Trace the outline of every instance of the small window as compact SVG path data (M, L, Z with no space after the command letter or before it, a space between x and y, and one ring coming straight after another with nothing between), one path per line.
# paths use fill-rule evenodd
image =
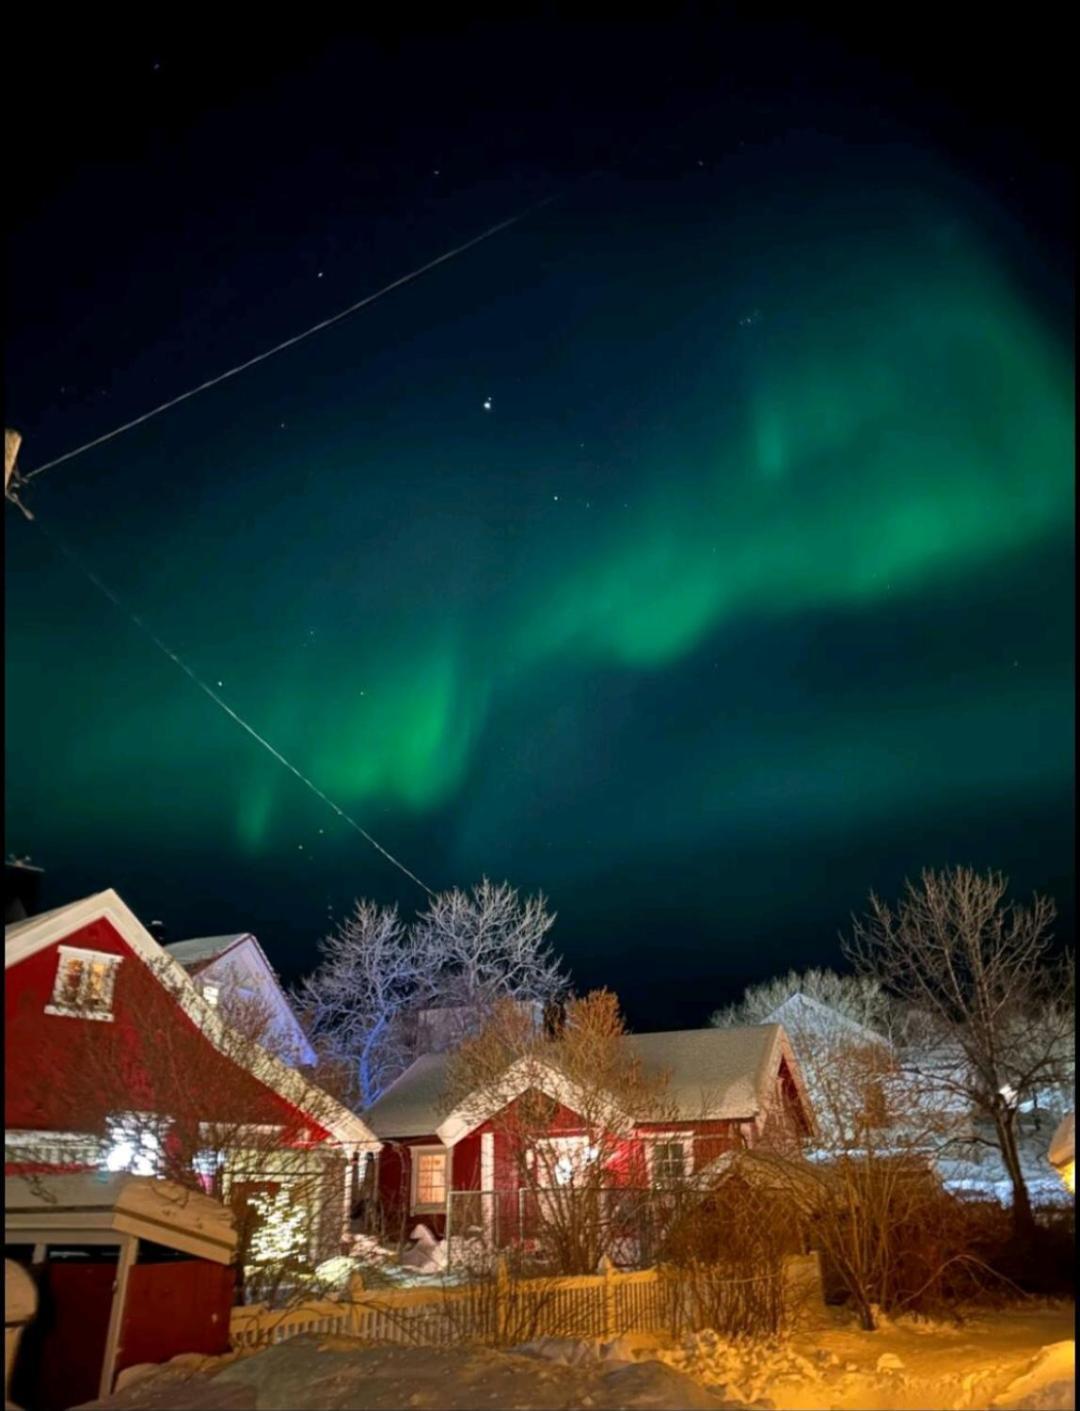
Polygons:
M664 1186L677 1184L684 1179L686 1172L686 1159L685 1146L682 1141L662 1141L654 1144L652 1154L653 1184Z
M112 1018L113 998L116 974L121 957L111 954L60 946L57 971L51 1003L46 1008L47 1013L94 1019L108 1020Z
M203 996L207 1003L212 1007L217 1007L220 997L220 986L213 983L205 983L202 989Z
M413 1149L413 1210L444 1210L446 1202L446 1151L433 1149Z

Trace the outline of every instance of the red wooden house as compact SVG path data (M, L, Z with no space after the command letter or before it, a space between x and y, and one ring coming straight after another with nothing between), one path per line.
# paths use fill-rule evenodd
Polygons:
M114 891L109 890L5 928L5 1173L56 1172L98 1168L156 1175L180 1133L205 1145L206 1184L226 1200L243 1200L261 1191L270 1197L305 1173L305 1203L313 1205L312 1254L337 1253L347 1232L358 1163L380 1145L362 1120L260 1047L238 1039L176 961L166 953Z
M419 1058L364 1115L383 1145L378 1160L378 1192L384 1218L392 1231L426 1223L435 1235L463 1234L465 1224L482 1222L484 1235L501 1244L524 1235L522 1159L554 1185L572 1184L583 1163L600 1158L605 1188L647 1189L706 1179L709 1166L728 1151L809 1136L814 1122L799 1067L782 1026L769 1024L730 1029L705 1029L626 1035L622 1040L646 1077L654 1077L663 1096L659 1111L619 1112L613 1099L604 1123L608 1130L598 1146L595 1094L586 1099L558 1069L556 1043L547 1062L543 1052L517 1062L491 1090L473 1095L455 1107L444 1098L450 1056L436 1053ZM536 1151L515 1150L513 1106L540 1093L547 1099L547 1126L543 1137L530 1136Z

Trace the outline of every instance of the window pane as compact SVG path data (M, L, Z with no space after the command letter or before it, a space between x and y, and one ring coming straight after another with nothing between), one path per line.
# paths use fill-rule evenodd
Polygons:
M671 1142L667 1143L657 1143L654 1148L653 1165L655 1179L663 1184L681 1180L685 1173L685 1151L684 1144L680 1142Z
M85 1002L91 1007L99 1008L104 1004L108 990L108 979L110 967L106 961L95 960L89 965L85 998Z
M445 1153L420 1153L417 1158L417 1204L445 1204Z
M75 1006L80 1003L84 971L84 967L81 961L75 958L66 958L61 963L60 999L62 1003Z

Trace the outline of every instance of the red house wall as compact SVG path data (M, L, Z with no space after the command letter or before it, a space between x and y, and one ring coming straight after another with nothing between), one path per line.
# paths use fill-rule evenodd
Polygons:
M411 1147L416 1146L441 1146L440 1140L435 1134L385 1142L379 1157L378 1174L378 1189L388 1236L392 1239L407 1238L416 1223L425 1223L439 1238L445 1234L446 1214L435 1212L411 1213ZM474 1132L448 1151L448 1190L480 1190L481 1172L481 1145L479 1132Z
M324 1129L229 1058L219 1053L109 921L100 918L37 952L5 971L5 1127L12 1129L100 1132L106 1115L127 1109L159 1112L182 1122L260 1123L281 1125L298 1140L323 1141L328 1135ZM121 955L113 996L112 1022L47 1014L55 982L60 944Z
M725 1152L750 1146L759 1135L753 1122L726 1120L674 1121L638 1124L632 1136L614 1143L606 1165L606 1185L645 1188L649 1185L648 1141L666 1135L684 1139L691 1149L691 1172L700 1171ZM522 1100L518 1098L451 1149L449 1190L481 1190L481 1137L488 1132L494 1135L494 1186L498 1195L496 1217L498 1229L511 1239L518 1222L518 1154L515 1150L515 1109ZM444 1214L409 1215L409 1146L440 1145L435 1134L386 1143L381 1154L379 1188L384 1210L391 1212L396 1226L406 1220L425 1223L440 1237L445 1231ZM778 1122L805 1130L806 1124L795 1084L784 1062L777 1075L775 1113L766 1118L761 1133L770 1133ZM586 1134L583 1117L562 1104L554 1104L546 1131L552 1137Z

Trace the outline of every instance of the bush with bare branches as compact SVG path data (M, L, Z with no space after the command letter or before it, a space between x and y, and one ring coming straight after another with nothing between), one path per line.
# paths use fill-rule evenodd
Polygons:
M448 1068L445 1099L451 1109L475 1101L490 1113L496 1141L514 1168L514 1209L501 1212L503 1224L516 1227L518 1251L531 1251L534 1264L560 1274L594 1273L601 1258L618 1258L624 1243L637 1236L642 1189L647 1183L643 1150L632 1138L633 1118L647 1113L660 1122L672 1116L665 1075L650 1075L622 1041L626 1031L615 995L603 989L568 1001L559 1037L553 1041L537 1030L512 1003L495 1004L488 1025L460 1046ZM500 1193L476 1197L506 1203L509 1197Z

